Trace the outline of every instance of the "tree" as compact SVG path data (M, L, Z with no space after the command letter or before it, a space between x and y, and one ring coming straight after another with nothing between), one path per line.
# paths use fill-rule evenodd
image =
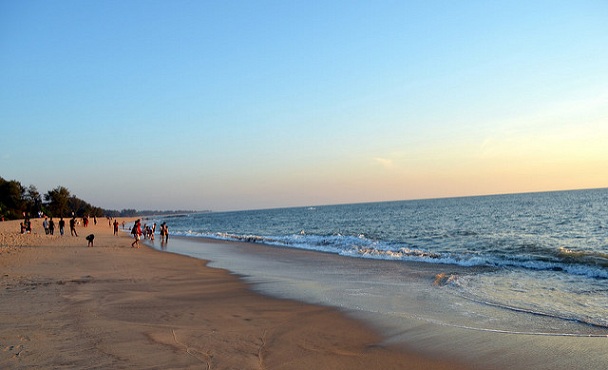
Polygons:
M7 181L0 176L0 217L7 219L17 219L22 218L24 214L35 217L41 211L50 216L61 217L67 217L72 215L72 211L77 216L81 217L86 215L100 217L104 217L104 210L98 207L93 206L87 202L71 195L68 189L61 185L43 195L45 202L42 201L41 195L36 186L32 185L25 189L21 183L15 180Z
M88 203L80 199L75 196L71 196L68 203L69 207L74 213L75 215L79 217L83 217L84 215L88 214Z
M42 201L41 196L37 189L35 185L31 185L26 189L25 189L23 198L26 206L27 212L33 215L37 215L42 209Z
M124 209L120 212L120 216L123 217L130 217L135 216L139 213L134 209Z
M91 206L91 209L90 216L101 217L107 216L102 208L98 207Z
M23 197L25 190L21 184L21 183L15 180L7 181L0 177L0 204L3 210L5 218L14 219L21 218L23 213L26 209L25 202L23 201Z
M48 192L44 196L45 201L47 201L49 210L51 216L58 217L63 217L69 215L70 208L69 207L70 193L68 189L62 186L58 186L58 187Z

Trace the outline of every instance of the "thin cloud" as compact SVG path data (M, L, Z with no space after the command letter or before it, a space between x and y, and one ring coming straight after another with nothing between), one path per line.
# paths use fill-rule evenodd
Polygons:
M393 169L395 165L394 164L393 160L386 158L379 157L375 157L374 160L376 162L386 169Z

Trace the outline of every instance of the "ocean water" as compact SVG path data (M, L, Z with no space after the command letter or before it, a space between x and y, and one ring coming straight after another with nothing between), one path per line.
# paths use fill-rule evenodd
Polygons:
M267 293L386 316L389 322L401 318L480 331L556 336L606 337L608 333L608 189L390 202L196 214L151 219L144 222L168 223L172 237L167 246L167 250L216 261L219 266L247 276ZM237 247L225 243L211 245L193 242L202 238L244 242ZM284 258L257 248L261 245L296 253ZM302 258L295 250L323 252ZM176 243L172 236L181 236L193 243Z

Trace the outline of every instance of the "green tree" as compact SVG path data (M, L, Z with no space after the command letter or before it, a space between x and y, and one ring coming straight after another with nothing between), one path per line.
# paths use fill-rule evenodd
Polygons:
M48 208L51 216L58 217L65 217L69 215L70 209L69 205L70 197L70 193L68 189L62 186L58 186L58 187L54 189L49 191L44 195L44 199L48 202Z
M102 217L106 216L106 215L103 209L99 207L96 207L92 206L91 209L90 216L95 216L99 218Z
M124 217L130 217L135 216L138 214L137 210L133 209L124 209L120 212L119 216Z
M42 198L35 185L30 185L24 192L23 198L28 213L32 215L37 215L42 209Z
M47 192L43 197L45 202L42 201L42 197L36 186L31 185L25 189L21 183L15 180L8 181L0 177L0 217L7 219L17 219L22 218L24 213L35 218L40 211L48 215L56 217L70 217L73 211L76 216L81 217L87 215L91 217L103 217L105 212L102 208L96 207L83 200L71 195L68 189L60 185L54 189Z
M26 211L26 206L23 197L25 190L21 183L15 180L7 181L0 177L0 203L3 209L4 215L7 219L14 219L21 218L24 211Z
M74 213L76 216L81 217L88 214L88 208L89 204L75 196L71 196L68 203L69 207Z

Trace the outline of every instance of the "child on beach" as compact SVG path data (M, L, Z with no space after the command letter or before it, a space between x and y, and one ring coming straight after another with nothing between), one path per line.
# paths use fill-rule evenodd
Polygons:
M88 242L88 247L93 247L94 234L91 234L87 236L86 239Z

